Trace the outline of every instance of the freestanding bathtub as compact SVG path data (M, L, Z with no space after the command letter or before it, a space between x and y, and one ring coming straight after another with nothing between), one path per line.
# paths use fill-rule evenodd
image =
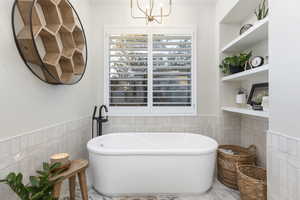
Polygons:
M95 138L88 142L87 146L89 153L90 164L93 180L93 186L100 193L109 196L137 195L154 194L199 194L205 192L212 186L214 174L217 147L218 145L216 141L208 137L196 134L182 133L115 133Z

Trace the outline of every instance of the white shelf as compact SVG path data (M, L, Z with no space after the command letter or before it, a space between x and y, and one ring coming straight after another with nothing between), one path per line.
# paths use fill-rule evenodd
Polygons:
M238 0L236 4L234 6L224 17L221 21L221 23L226 24L240 24L248 17L252 14L254 14L255 11L258 7L261 0Z
M255 44L268 38L268 18L266 18L258 22L246 32L241 35L235 39L227 45L221 50L223 54L224 53L239 53L249 48Z
M222 78L222 81L241 81L250 79L254 77L260 76L261 77L268 77L269 67L268 65L265 65L263 66L242 72L226 76Z
M265 118L269 118L269 116L268 112L262 111L257 111L244 108L229 107L225 106L221 108L223 109L221 110L228 112L236 113L241 114L253 116Z

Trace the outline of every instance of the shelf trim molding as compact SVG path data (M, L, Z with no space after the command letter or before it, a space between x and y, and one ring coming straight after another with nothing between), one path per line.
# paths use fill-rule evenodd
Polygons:
M221 53L234 53L242 51L243 50L238 46L243 46L243 43L249 43L254 44L268 37L268 27L269 19L267 18L264 19L258 22L252 27L247 31L241 35L237 37L237 38L230 42L222 48ZM256 34L258 39L252 39L250 38L255 36ZM246 46L242 49L247 49L248 45L244 45ZM263 30L266 29L267 31ZM249 40L249 42L246 41Z
M265 111L258 111L252 110L245 108L240 108L227 106L223 106L221 109L224 111L228 112L241 114L246 115L254 116L264 118L269 118L269 113Z
M263 66L248 70L238 73L226 76L222 78L222 81L241 81L249 79L251 77L258 76L256 75L261 75L267 73L268 73L269 69L269 65L265 65Z

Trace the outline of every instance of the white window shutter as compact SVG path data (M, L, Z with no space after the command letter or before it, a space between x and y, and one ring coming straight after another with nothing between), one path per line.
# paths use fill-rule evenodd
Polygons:
M137 106L147 106L148 98L147 100L148 80L147 68L148 66L148 36L144 34L122 34L120 35L111 35L109 39L109 102L110 106L116 107Z
M106 29L105 58L105 81L105 101L109 105L110 114L115 116L134 115L191 115L195 114L197 109L196 100L196 73L195 65L196 61L195 54L195 38L196 33L194 28L179 29L150 29L146 30L137 28L133 30L125 29L113 29Z
M156 34L153 37L153 102L153 106L158 107L158 106L171 107L187 107L185 106L191 107L192 101L192 36L182 35Z

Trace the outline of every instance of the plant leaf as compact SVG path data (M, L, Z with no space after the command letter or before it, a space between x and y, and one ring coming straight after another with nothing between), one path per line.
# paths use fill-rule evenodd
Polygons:
M50 169L50 167L48 163L43 163L43 168L45 171L49 171Z
M30 176L30 182L33 187L38 187L39 186L39 182L37 178L38 177Z

